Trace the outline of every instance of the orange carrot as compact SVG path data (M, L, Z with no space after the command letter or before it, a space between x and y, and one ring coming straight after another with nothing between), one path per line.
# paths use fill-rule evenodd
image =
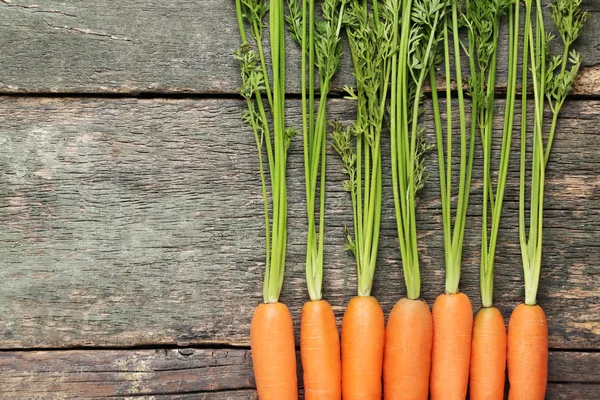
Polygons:
M473 331L471 351L470 382L470 400L504 400L504 395L506 364L506 349L507 343L506 330L503 317L498 309L494 307L488 307L480 310L476 316Z
M384 314L379 302L373 296L356 296L350 300L344 315L342 325L342 391L344 400L380 400L382 395L382 375L385 335Z
M471 303L468 297L462 293L442 294L436 300L433 307L433 329L432 366L430 387L432 400L464 400L467 393L471 345L471 338L473 323L473 313Z
M307 220L306 253L306 282L310 300L303 305L301 317L300 344L303 370L305 398L309 400L341 400L341 364L339 335L334 313L328 302L323 300L322 287L324 275L324 248L326 227L325 220L326 200L326 162L328 121L327 120L327 98L331 80L337 71L340 63L341 31L345 8L345 1L327 0L322 5L321 12L317 14L315 1L304 1L288 0L288 14L286 19L293 38L301 47L301 71L302 129ZM321 46L324 37L321 32L328 32L325 47ZM249 1L260 9L262 1ZM320 82L318 93L315 89L315 82ZM319 103L315 114L315 104L318 99ZM261 20L254 27L263 26Z
M534 103L533 116L527 115L528 103L527 91L523 91L522 97L519 196L519 235L525 286L525 302L515 308L510 318L508 330L508 373L510 385L509 400L540 400L545 398L548 368L548 327L545 313L536 300L542 267L544 202L546 172L555 132L561 128L557 123L561 108L570 92L581 65L581 55L572 48L590 14L580 9L581 1L550 2L550 14L555 26L552 30L545 30L541 0L525 0L525 28L523 33L522 78L521 87L527 87L529 74L534 85L533 97ZM550 37L552 31L559 31L563 47L549 46L549 41L542 37ZM527 161L527 150L532 143L531 165ZM530 191L528 214L525 199L526 191ZM546 120L548 108L552 111L552 123ZM555 49L569 57L562 57L552 54ZM545 132L545 126L550 126L549 132ZM558 75L552 71L562 71ZM557 94L556 87L561 88ZM526 224L526 213L529 220ZM566 76L563 71L569 71ZM530 50L528 60L528 46Z
M287 227L288 205L286 178L287 156L289 133L286 129L285 112L285 79L286 61L284 41L285 29L284 0L273 0L258 12L252 12L250 3L236 0L235 3L241 46L235 53L236 59L240 62L242 74L241 94L245 99L248 108L243 112L243 119L252 129L257 147L259 172L262 191L265 231L265 271L263 285L263 303L256 308L250 325L250 341L252 350L254 374L259 398L263 400L297 400L296 354L294 340L294 331L291 316L286 306L278 301L283 286L287 243ZM251 26L262 25L267 9L269 13L271 74L267 74L266 61L259 67L254 66L256 59L266 60L262 45L253 50L247 39L245 23ZM263 163L263 153L266 149L268 162ZM270 106L270 112L264 110L264 103ZM257 105L263 113L258 117ZM268 101L263 103L263 93ZM273 116L269 120L267 114ZM272 84L268 83L271 76Z
M384 367L384 399L428 400L433 328L432 316L428 306L424 301L405 298L398 301L390 313L386 329L385 340Z
M297 400L296 354L295 350L293 324L288 308L284 304L277 302L260 304L256 309L251 322L250 336L254 373L259 399L264 400Z
M331 400L341 399L341 365L339 336L334 313L328 302L322 300L306 302L302 309L300 338L301 342L301 353L304 376L304 387L306 400L318 400L322 399Z
M442 39L445 56L443 57L446 82L446 109L448 118L456 107L449 85L450 81L456 79L458 107L458 124L447 118L445 141L439 100L437 90L435 69L430 70L430 80L437 146L444 246L445 282L445 292L437 297L432 309L433 327L432 361L430 384L431 400L464 400L467 395L473 321L473 312L470 299L459 291L463 247L472 176L477 123L481 119L473 117L477 109L477 96L473 97L471 127L468 128L466 114L469 108L465 104L461 61L461 57L449 57L450 49L453 48L455 54L461 54L461 41L459 35L459 21L463 19L460 2L452 1L447 9L447 16L442 29ZM453 136L460 136L459 157L453 156ZM457 157L460 167L457 175L452 167ZM458 175L458 190L453 190L453 183ZM453 133L457 124L459 135Z
M376 268L382 210L382 171L381 136L390 82L389 68L378 68L392 64L392 53L388 51L390 41L381 41L371 33L379 31L384 21L379 16L376 3L371 7L368 1L347 1L348 12L354 22L346 25L341 18L337 27L345 25L354 67L354 76L369 78L356 80L356 90L349 90L351 96L357 100L356 119L352 126L345 129L341 123L333 123L332 146L341 158L344 172L348 178L343 184L344 190L348 192L352 201L353 233L347 228L345 249L352 252L356 261L358 295L349 301L342 322L342 396L344 400L381 400L383 359L385 336L385 319L381 306L371 293Z
M446 21L446 6L427 9L427 18L410 18L416 13L420 15L422 4L410 0L401 2L400 18L394 18L396 25L392 27L391 43L398 43L398 51L394 52L392 64L391 105L389 109L392 181L398 238L407 298L399 300L391 311L386 329L386 343L384 355L384 399L389 400L399 399L416 400L428 400L433 330L432 316L428 305L420 299L421 281L417 227L417 193L423 187L424 169L423 151L418 143L422 142L419 116L423 111L422 97L424 84L429 73L434 73L434 68L441 27ZM415 45L420 48L419 63L423 66L416 75L411 66L411 54ZM414 32L420 32L421 38L413 41Z
M480 273L480 291L482 307L475 318L473 330L470 365L470 400L504 400L506 365L506 329L503 316L498 309L493 307L494 293L494 278L496 251L509 165L514 124L518 69L520 28L520 4L516 2L485 2L473 1L467 8L467 24L474 28L468 30L469 46L473 55L469 60L472 80L472 93L486 93L473 101L472 122L478 120L483 160ZM508 13L508 67L506 97L501 134L497 138L493 128L495 115L494 108L489 106L495 95L496 65L498 38L502 17L504 13ZM498 168L494 174L494 159L498 155L492 151L492 144L501 138ZM497 32L490 36L485 32Z
M545 399L548 368L548 328L545 314L541 307L519 304L513 312L510 318L508 330L508 372L510 384L509 400L541 400Z

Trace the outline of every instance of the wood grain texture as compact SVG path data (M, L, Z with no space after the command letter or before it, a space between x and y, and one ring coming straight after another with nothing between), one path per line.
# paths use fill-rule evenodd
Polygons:
M586 385L588 384L559 384L549 383L547 389L546 400L568 400L591 399L595 399L600 398L600 385L596 384Z
M15 97L0 99L0 212L0 343L0 349L171 344L248 344L248 329L253 308L261 301L264 235L256 150L252 134L240 123L241 100L164 100L71 98L67 99ZM543 267L538 300L548 314L551 348L600 349L600 288L597 283L600 221L599 101L572 101L565 106L548 172ZM340 319L346 302L356 293L354 258L343 251L344 226L352 224L349 197L341 189L342 172L338 157L329 148L326 253L324 293ZM301 140L294 140L289 158L289 251L282 301L288 304L296 321L306 294L304 276L305 211ZM443 244L435 158L432 151L425 159L431 175L420 195L418 219L422 272L422 296L431 304L443 287ZM505 318L524 296L517 229L517 152L513 153L504 217L497 250L496 273L496 301ZM380 253L374 288L386 314L405 291L399 258L390 181L386 172ZM461 288L479 307L478 270L481 159L478 152L468 221ZM331 117L346 121L353 117L353 103L343 100L330 101ZM298 124L299 101L287 103L291 123ZM429 110L424 117L428 140L432 142ZM384 158L387 163L387 138L383 138Z
M0 398L21 399L63 399L124 398L179 399L256 399L250 351L242 349L205 349L183 348L179 349L47 351L9 351L0 353ZM580 352L550 352L549 363L549 399L569 399L574 395L579 399L593 399L583 395L599 393L600 379L595 367L600 363L600 354ZM588 371L584 374L574 374L574 371Z
M168 350L158 350L84 351L4 352L0 354L0 398L42 398L46 399L103 398L114 396L172 395L181 394L195 395L199 398L215 399L222 398L242 398L251 391L251 398L255 399L253 374L249 350L212 350L190 349ZM234 396L226 397L229 392L234 392Z
M240 46L234 0L181 0L166 2L150 0L76 1L66 2L62 0L0 0L0 41L3 45L0 60L0 92L9 93L210 93L235 93L240 84L238 67L232 56L233 50ZM584 56L584 68L576 86L577 94L600 95L600 37L596 34L600 29L600 0L584 0L582 6L592 14L576 47ZM297 46L288 37L288 90L298 93L300 57ZM506 79L507 32L503 30L500 37L498 86L503 87ZM333 90L341 90L345 84L353 84L350 58L347 50L341 71L333 86ZM547 27L553 26L549 17Z

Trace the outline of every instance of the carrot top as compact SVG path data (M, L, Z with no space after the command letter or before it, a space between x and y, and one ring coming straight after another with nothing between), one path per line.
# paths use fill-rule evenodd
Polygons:
M315 18L315 1L303 1L301 7L298 0L288 0L289 13L286 17L291 35L302 48L302 114L305 178L308 224L306 259L306 277L309 296L314 301L322 299L325 192L326 142L326 103L331 81L339 67L342 52L341 39L341 30L346 0L323 0L321 18L318 22ZM318 71L320 86L320 96L315 95L315 70ZM319 97L318 110L315 118L315 100ZM320 186L317 192L317 180L320 180ZM318 212L315 210L318 202Z
M394 17L387 6L379 9L378 0L374 0L370 9L365 1L351 1L345 16L346 28L354 67L357 89L345 88L349 95L345 98L357 101L357 120L345 130L340 123L334 123L333 146L342 159L343 168L349 179L344 182L344 189L351 194L354 220L354 235L346 232L347 241L346 249L352 251L356 259L358 276L358 293L361 297L370 295L376 263L380 228L382 180L380 142L389 84L391 51L390 42L387 37L388 32L385 28Z
M507 175L514 116L516 85L516 74L518 55L519 24L515 22L513 14L513 0L488 1L484 0L467 0L466 4L471 77L470 92L473 102L472 114L479 128L483 152L483 202L481 256L480 267L480 285L483 307L491 307L493 302L493 280L495 252ZM500 19L509 9L509 60L508 81L499 169L495 194L492 182L492 150L495 86ZM516 21L519 20L519 5L516 9ZM491 219L487 216L491 209Z
M423 130L419 127L418 120L422 112L423 86L431 71L437 54L438 43L441 39L440 30L446 9L445 0L424 1L420 0L410 0L403 2L396 0L392 2L396 10L394 14L392 44L393 48L399 48L394 53L391 60L392 71L390 119L392 172L393 191L398 235L408 299L418 299L420 295L420 278L416 224L416 192L423 187L425 173L422 155L428 148L423 139ZM397 15L402 15L401 21Z
M549 57L549 42L553 39L553 35L545 31L541 0L535 0L535 27L532 23L533 0L525 0L526 15L524 33L523 65L528 65L523 70L522 86L526 88L530 70L533 87L534 107L532 156L530 178L531 185L529 221L529 233L526 232L525 209L526 152L527 144L527 93L524 92L522 99L519 214L519 231L525 283L525 304L535 306L541 267L544 192L545 172L557 124L557 118L581 65L582 60L580 54L570 48L579 35L589 14L580 10L581 0L558 0L550 6L552 18L562 40L563 54ZM552 113L552 122L545 145L543 136L545 102Z
M443 224L446 274L446 293L458 293L462 258L462 251L472 172L476 126L475 121L472 117L470 137L467 141L467 127L460 56L456 56L451 59L449 46L453 45L453 55L461 55L461 43L459 37L459 1L449 1L451 10L443 22L443 57L446 82L446 145L444 149L442 121L438 99L436 79L434 70L430 71L430 82L432 89L432 96L437 144ZM453 99L451 81L452 67L452 59L454 63L454 71L458 97L460 141L460 167L456 209L454 224L452 224L452 158L453 142L452 103ZM477 108L476 99L473 99L473 109Z
M285 127L285 78L284 5L282 0L272 0L269 5L261 0L236 0L236 8L242 45L235 53L235 57L240 61L242 77L241 95L246 99L247 107L243 114L243 119L251 128L254 134L259 158L259 166L263 197L266 235L266 270L264 279L263 296L265 304L277 302L282 288L285 267L287 212L286 176L287 150L294 131ZM263 18L269 12L270 42L272 73L272 86L270 86L262 43L263 33ZM244 22L248 24L257 50L252 49L247 39ZM263 151L266 146L270 181L268 186L263 160ZM265 92L272 119L272 128L269 124L263 98ZM269 186L272 209L269 213Z

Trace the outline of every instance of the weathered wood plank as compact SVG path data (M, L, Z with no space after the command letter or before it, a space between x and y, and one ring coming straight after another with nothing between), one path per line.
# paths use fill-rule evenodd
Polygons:
M243 102L232 100L61 99L16 97L0 99L0 200L0 321L0 348L99 346L124 346L148 344L247 343L251 312L261 299L264 236L254 139L239 119ZM544 239L544 263L538 300L549 316L551 348L600 349L600 289L597 284L600 222L600 156L598 101L572 101L565 106L548 173ZM329 149L325 293L340 318L347 300L355 294L356 283L353 258L343 251L344 225L351 225L350 202L340 183L343 178L339 161ZM282 300L288 304L295 319L306 297L303 269L305 218L300 140L291 145L289 181L290 210L288 262ZM524 297L517 228L517 152L512 160L505 212L498 246L496 290L497 304L505 316ZM419 197L419 226L424 298L431 304L443 287L443 244L434 152L426 160L431 176ZM390 183L386 173L380 256L374 291L387 313L405 291L400 267ZM479 215L481 163L478 153L468 222L461 287L478 308ZM345 121L352 117L353 103L333 99L330 116ZM295 124L299 120L299 103L291 100L288 110ZM430 116L425 114L428 140L432 141Z
M587 352L567 352L551 351L549 357L549 381L567 383L596 383L600 384L600 369L597 367L600 366L600 353L596 352L591 353Z
M600 385L596 384L587 385L583 384L561 384L549 383L547 393L546 400L568 400L591 399L596 399L600 398Z
M0 5L0 41L3 45L0 61L0 92L11 93L55 92L60 93L137 93L141 92L166 93L234 93L239 86L238 67L231 52L239 46L239 36L233 0L205 0L201 2L186 0L166 2L117 0L109 2L66 2L59 0L1 0ZM577 45L584 57L584 69L576 87L577 93L600 95L600 37L594 33L600 31L600 0L585 0L583 7L593 13ZM289 56L289 90L297 92L299 88L299 51L290 38L288 42ZM338 91L346 84L352 84L351 61L346 55L339 77L333 86ZM498 85L504 86L507 54L507 34L502 32Z
M198 399L256 399L250 351L241 349L203 349L184 348L178 349L134 350L36 351L0 352L0 397L13 399L38 398L50 399L69 398L124 398L146 396L153 399L193 398ZM582 396L588 393L596 393L600 378L596 367L600 361L600 353L571 352L550 352L549 365L549 399L573 398L594 398ZM300 370L298 382L302 382Z
M240 391L244 392L255 387L249 350L208 350L194 349L164 350L83 351L5 352L0 353L0 398L29 398L42 395L46 398L97 398L108 398L112 396L141 395L168 395L184 394L209 395L220 392Z
M231 391L208 393L200 393L176 395L141 396L142 399L153 400L259 400L255 390L234 390L236 391ZM140 400L139 396L127 396L123 397L116 397L117 399L128 400Z
M121 400L199 400L259 400L255 390L237 390L233 391L220 392L208 393L201 393L169 395L136 396L126 396L122 397L118 396L114 398Z

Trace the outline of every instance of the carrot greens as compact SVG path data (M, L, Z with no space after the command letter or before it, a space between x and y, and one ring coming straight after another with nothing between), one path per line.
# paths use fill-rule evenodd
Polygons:
M350 178L344 182L344 189L351 194L354 220L354 236L347 232L347 240L346 249L352 251L356 259L358 276L358 296L369 296L371 291L376 262L380 228L382 180L380 142L390 80L390 61L393 50L391 44L391 27L395 16L389 0L383 3L374 0L369 8L367 1L351 1L345 16L346 29L354 66L357 90L347 87L348 98L357 101L357 120L349 127L345 129L339 123L335 123L332 136L334 148L341 157L344 171Z
M581 0L558 0L550 6L552 18L562 40L563 54L550 57L549 44L554 37L545 31L541 0L535 0L535 13L533 7L533 0L525 0L526 13L523 64L529 66L523 70L522 87L526 87L529 73L533 84L533 115L532 154L530 180L530 204L528 233L525 218L525 191L527 135L528 122L527 117L527 93L523 93L521 109L522 113L521 132L519 216L519 231L525 283L525 304L535 306L541 267L544 191L545 171L557 126L557 121L560 110L572 86L581 64L581 55L571 48L580 33L588 14L580 9ZM546 103L552 114L552 122L544 145L544 114ZM531 14L535 14L535 25L533 24Z
M286 174L287 152L294 130L285 128L285 82L284 5L282 0L273 0L268 3L262 0L236 0L236 8L239 28L242 44L235 54L236 59L240 62L242 79L241 94L246 101L247 107L242 117L254 133L259 159L259 167L264 205L266 260L263 294L265 303L277 303L282 287L285 267L287 211ZM269 82L264 50L262 46L263 32L263 19L269 13L271 67L272 86ZM245 23L249 26L256 50L252 48L247 37ZM269 182L267 182L263 152L266 147ZM265 100L270 110L270 125ZM269 196L272 208L269 212Z
M472 173L476 127L472 117L470 135L467 135L467 127L460 55L461 51L461 42L459 38L459 1L451 0L450 10L443 22L443 54L445 78L446 106L446 143L444 149L443 131L441 113L434 70L430 70L430 81L431 85L438 156L443 223L446 276L446 292L450 294L458 293L466 217ZM460 166L455 219L452 225L452 164L453 120L452 116L453 108L453 99L451 86L452 66L452 60L454 65L454 71L458 101L460 141ZM472 105L472 109L478 109L475 100ZM452 45L454 57L450 57L450 49Z
M514 23L520 18L518 6L513 16L512 0L468 0L466 4L469 44L470 75L470 93L472 100L472 117L479 129L483 152L483 204L480 273L480 288L483 307L491 307L493 300L493 280L495 252L507 174L513 125L516 88L516 75L518 51L519 25ZM492 151L495 87L500 19L508 11L509 13L509 57L508 80L499 168L495 194L492 182Z
M546 90L546 97L553 116L544 158L547 164L556 128L559 113L578 73L581 65L582 60L580 54L576 51L571 49L573 44L579 36L582 28L589 15L588 13L580 9L581 0L560 0L550 4L551 16L553 20L561 38L563 46L563 52L562 56L553 56L547 67L547 75L546 79L548 83Z
M332 79L339 68L342 51L341 40L342 19L347 0L323 0L320 20L315 19L315 0L304 0L301 7L299 0L288 0L289 15L286 17L291 35L302 48L302 115L305 176L308 223L308 231L306 257L306 276L309 295L312 301L320 300L322 296L324 228L325 194L326 140L327 121L326 116L326 103ZM318 73L320 94L316 95L315 80L315 69ZM314 106L318 97L318 107Z
M423 185L424 177L424 166L422 156L428 147L423 140L423 130L419 127L418 120L422 112L423 86L437 58L437 49L442 37L440 28L443 23L447 6L445 0L409 0L402 2L396 0L392 2L395 12L392 46L398 45L398 51L393 53L391 63L391 96L390 119L392 174L393 189L398 235L408 298L414 300L420 298L420 277L416 225L416 193ZM396 16L401 15L401 20Z

